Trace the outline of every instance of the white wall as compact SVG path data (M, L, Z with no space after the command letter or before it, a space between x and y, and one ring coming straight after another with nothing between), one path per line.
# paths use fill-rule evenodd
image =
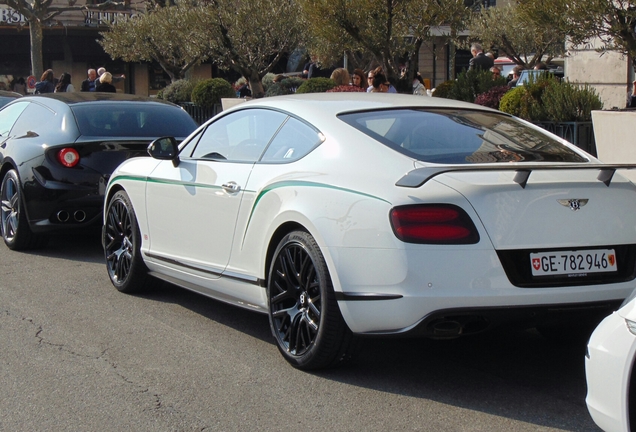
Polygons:
M626 108L627 95L631 90L631 84L633 75L628 58L616 52L601 53L595 50L602 45L598 40L584 46L572 47L571 46L565 59L565 76L570 82L586 83L595 88L604 104L604 109Z

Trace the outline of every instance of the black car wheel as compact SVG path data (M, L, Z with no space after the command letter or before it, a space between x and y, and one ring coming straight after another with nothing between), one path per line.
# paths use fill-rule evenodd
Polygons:
M324 258L314 238L304 231L296 231L285 236L279 244L274 254L269 274L268 287L269 313L270 327L276 339L278 347L287 361L295 367L306 370L335 366L350 358L353 350L352 334L343 319L336 301L332 284Z
M141 242L140 232L132 204L126 192L118 190L108 202L105 222L102 233L102 239L108 273L112 283L120 292L131 293L143 291L149 285L150 277L146 266L142 259L140 250Z
M10 170L4 175L0 189L1 204L0 213L0 231L6 245L13 250L22 250L35 248L41 246L45 243L46 238L41 236L36 236L30 229L23 206L23 200L19 177L15 170Z

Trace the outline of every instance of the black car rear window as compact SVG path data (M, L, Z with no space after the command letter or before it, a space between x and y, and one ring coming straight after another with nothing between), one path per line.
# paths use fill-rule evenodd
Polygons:
M532 128L514 118L504 114L475 110L443 109L397 109L340 114L339 118L369 136L401 153L425 162L451 164L463 164L534 161L565 162L584 162L588 160L555 139L543 132Z
M187 137L197 126L193 119L183 110L174 106L151 103L120 103L103 103L97 104L89 103L72 105L71 109L76 117L80 133L84 136L116 136L139 137L158 137L162 136Z

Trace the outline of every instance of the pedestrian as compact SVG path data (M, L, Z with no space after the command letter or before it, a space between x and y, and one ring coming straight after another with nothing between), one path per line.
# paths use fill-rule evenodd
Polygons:
M363 70L361 69L355 68L351 76L352 81L352 85L362 88L365 90L369 87L368 86L366 76Z
M98 92L103 92L116 93L116 88L112 84L112 75L108 72L104 72L100 77L96 86L95 91Z
M471 53L474 57L469 60L469 70L475 69L480 70L488 70L494 66L494 60L488 56L484 54L482 46L478 43L473 43L471 46Z
M42 75L40 81L37 82L35 86L35 94L53 93L55 90L55 81L54 74L52 69L47 69Z
M379 92L388 93L390 84L387 80L383 73L379 72L378 73L374 73L374 77L372 83L373 88L371 92Z
M69 73L65 72L60 77L58 83L55 88L55 93L62 92L72 92L74 91L74 87L71 83L71 76Z
M112 84L117 83L124 80L125 79L125 75L124 74L118 75L120 76L115 76L111 74L112 78ZM99 67L101 68L97 69L97 78L99 79L104 72L106 72L106 69L103 67Z
M423 78L421 76L418 71L415 76L412 83L413 93L415 95L427 96L427 90L424 84Z
M330 79L334 80L335 81L337 86L351 85L350 84L350 76L347 70L343 68L336 68L332 73L330 77Z
M17 93L24 95L26 95L26 85L25 81L23 77L19 77L14 83L12 87L12 90Z
M81 91L84 92L94 92L96 86L97 74L96 70L91 68L87 72L88 78L82 82L81 87Z
M526 69L520 65L518 65L513 68L512 73L513 76L511 81L508 83L508 87L513 88L517 85L519 79L522 71Z
M490 68L490 73L491 71L492 75L493 80L495 80L501 77L501 70L496 66L494 66Z

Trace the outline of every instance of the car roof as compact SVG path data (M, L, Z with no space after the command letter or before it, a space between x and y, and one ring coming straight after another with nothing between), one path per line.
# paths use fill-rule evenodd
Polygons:
M316 93L276 96L258 99L237 105L226 111L233 111L257 106L284 110L302 116L322 117L326 115L335 116L347 112L403 108L443 108L474 109L499 112L482 106L459 101L442 98L402 94L349 92L331 92L327 93Z
M57 93L48 93L35 95L26 97L28 99L38 98L43 99L50 99L59 101L68 105L90 102L100 101L101 102L116 102L123 101L149 103L158 103L176 106L175 104L164 100L137 95L121 93L84 92L59 92Z
M0 97L8 97L17 98L22 97L22 94L16 92L3 90L0 90Z

